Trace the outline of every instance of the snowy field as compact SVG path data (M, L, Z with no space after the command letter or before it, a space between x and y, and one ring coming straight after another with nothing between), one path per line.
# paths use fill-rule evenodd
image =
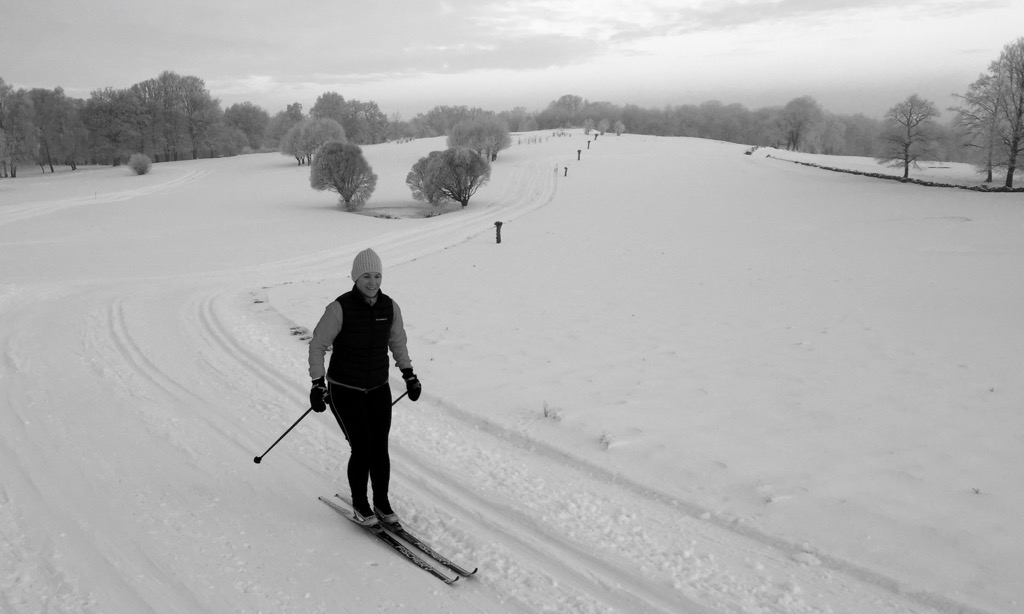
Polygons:
M277 154L159 164L141 178L124 168L88 168L0 181L0 611L118 613L384 612L737 613L1014 613L1024 611L1024 196L929 188L824 171L765 157L775 152L707 140L605 135L595 140L575 131L571 136L523 135L495 163L491 181L469 204L438 216L411 200L403 179L411 166L444 139L365 147L365 154L381 179L364 215L339 212L334 194L310 190L307 169ZM392 501L408 526L460 563L481 567L477 576L448 587L404 561L316 500L345 489L346 441L329 416L311 414L258 465L252 462L307 408L306 334L332 299L348 289L351 258L371 246L384 258L384 290L401 304L424 396L395 406ZM801 155L800 159L861 169L874 162ZM911 172L917 177L972 173L962 167Z

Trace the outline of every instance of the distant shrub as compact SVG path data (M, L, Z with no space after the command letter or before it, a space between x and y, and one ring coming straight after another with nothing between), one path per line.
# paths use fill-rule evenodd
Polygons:
M137 175L142 175L147 174L150 170L152 165L152 161L146 154L136 153L129 158L128 165Z

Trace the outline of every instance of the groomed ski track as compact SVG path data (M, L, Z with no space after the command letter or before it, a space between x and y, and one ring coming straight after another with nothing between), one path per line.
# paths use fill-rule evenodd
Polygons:
M474 414L429 387L414 409L397 412L392 439L394 502L407 525L446 555L481 569L475 578L444 587L361 535L317 502L315 496L343 483L347 446L337 427L322 417L309 419L257 467L250 461L306 408L303 328L315 322L293 321L274 302L294 285L339 281L338 266L368 244L390 255L389 268L427 257L493 230L493 220L513 221L543 206L556 206L561 157L496 167L490 199L416 227L384 230L379 236L269 263L190 273L101 276L77 281L26 280L2 294L0 340L4 411L0 415L0 461L5 476L0 493L0 536L13 554L0 561L0 612L491 611L604 613L819 612L876 613L983 612L938 596L919 592L892 577L731 522ZM29 203L0 221L12 223L90 205L82 200ZM190 171L165 187L200 183L216 173ZM365 585L382 597L375 603L360 603L348 587Z

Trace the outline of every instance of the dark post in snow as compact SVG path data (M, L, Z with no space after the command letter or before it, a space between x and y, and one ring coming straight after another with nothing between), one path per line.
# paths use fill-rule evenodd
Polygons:
M568 177L567 176L568 167L564 167L564 177Z
M589 151L591 142L589 139L587 142L587 148Z
M497 221L493 224L495 224L496 230L496 243L500 244L501 242L501 228L503 224L501 221Z
M578 158L578 162L580 159L580 158L582 150L577 150Z

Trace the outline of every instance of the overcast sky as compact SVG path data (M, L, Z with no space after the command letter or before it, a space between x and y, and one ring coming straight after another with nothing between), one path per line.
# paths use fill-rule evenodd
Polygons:
M457 0L177 0L156 2L144 0L10 0L0 11L0 77L16 87L63 87L69 95L86 98L92 90L108 86L123 89L167 70L200 77L225 107L248 99L273 114L295 101L308 110L322 92L337 91L347 99L374 100L386 114L399 112L405 120L440 104L477 106L498 112L519 106L537 112L565 93L591 100L654 107L718 100L754 108L780 104L809 93L828 111L881 117L887 108L914 92L934 101L942 110L997 58L1003 46L1024 35L1024 0L591 0L527 1Z

